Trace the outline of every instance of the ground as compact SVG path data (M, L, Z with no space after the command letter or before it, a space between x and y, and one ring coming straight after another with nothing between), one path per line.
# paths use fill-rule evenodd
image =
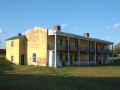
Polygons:
M115 62L114 64L104 65L84 66L74 67L51 68L49 67L31 66L30 64L30 66L24 65L26 66L20 65L15 65L5 60L5 56L4 55L0 55L0 90L40 90L81 90L79 89L84 90L82 89L89 90L119 90L120 88L120 58L115 58ZM69 80L75 83L72 83L67 80ZM78 86L74 85L77 84ZM80 87L80 88L78 87L79 85Z

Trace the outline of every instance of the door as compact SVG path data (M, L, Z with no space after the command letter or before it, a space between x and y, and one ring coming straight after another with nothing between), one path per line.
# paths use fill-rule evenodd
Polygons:
M21 54L21 65L24 65L24 54Z

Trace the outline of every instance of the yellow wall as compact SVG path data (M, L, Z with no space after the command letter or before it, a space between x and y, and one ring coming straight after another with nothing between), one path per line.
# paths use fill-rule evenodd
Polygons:
M68 40L68 37L62 36L57 36L57 38L61 38L62 40L62 45L66 45L66 40Z
M87 47L87 40L80 40L80 47Z
M55 43L55 36L48 36L48 44L50 44L54 45Z
M15 39L13 40L7 40L6 43L6 59L10 61L11 61L11 56L13 56L13 61L12 62L18 65L19 65L19 39ZM12 47L11 46L11 41L15 42L14 43Z
M80 61L87 61L87 53L80 53Z
M48 64L47 60L48 56L47 58L47 29L45 29L36 27L34 28L26 35L26 39L27 43L26 42L27 46L27 51L26 49L27 52L27 56L26 54L27 58L27 64L30 65L34 65L47 66L47 62ZM33 62L32 59L32 54L35 53L36 53L36 62Z

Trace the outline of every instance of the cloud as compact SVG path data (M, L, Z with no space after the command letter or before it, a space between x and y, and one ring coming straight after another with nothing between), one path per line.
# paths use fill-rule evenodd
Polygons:
M61 27L64 27L68 25L68 23L64 23L66 24L62 24Z
M116 28L120 28L120 23L117 23L116 25L115 23L113 27Z
M69 29L74 30L78 30L80 29L76 26L72 27L69 27Z
M113 32L108 32L111 34Z
M111 28L111 26L106 27L109 28Z
M117 23L112 26L108 26L107 28L109 29L110 28L120 28L120 23Z
M107 39L109 39L108 35L106 38Z
M23 33L21 34L25 35L32 29L29 29L27 30Z
M1 30L3 29L0 29L0 33L1 35L5 35L5 33Z
M13 36L14 34L10 32L9 34Z

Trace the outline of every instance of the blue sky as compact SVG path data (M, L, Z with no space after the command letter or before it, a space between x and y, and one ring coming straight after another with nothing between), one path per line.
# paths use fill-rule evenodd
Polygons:
M0 0L0 40L1 40L3 44L2 48L4 48L6 47L5 40L9 38L17 35L17 33L21 33L24 34L26 33L35 26L36 26L49 29L53 29L53 26L57 25L61 25L62 27L62 31L76 34L83 35L84 32L86 32L90 33L90 37L102 39L114 42L116 44L120 42L120 0Z

